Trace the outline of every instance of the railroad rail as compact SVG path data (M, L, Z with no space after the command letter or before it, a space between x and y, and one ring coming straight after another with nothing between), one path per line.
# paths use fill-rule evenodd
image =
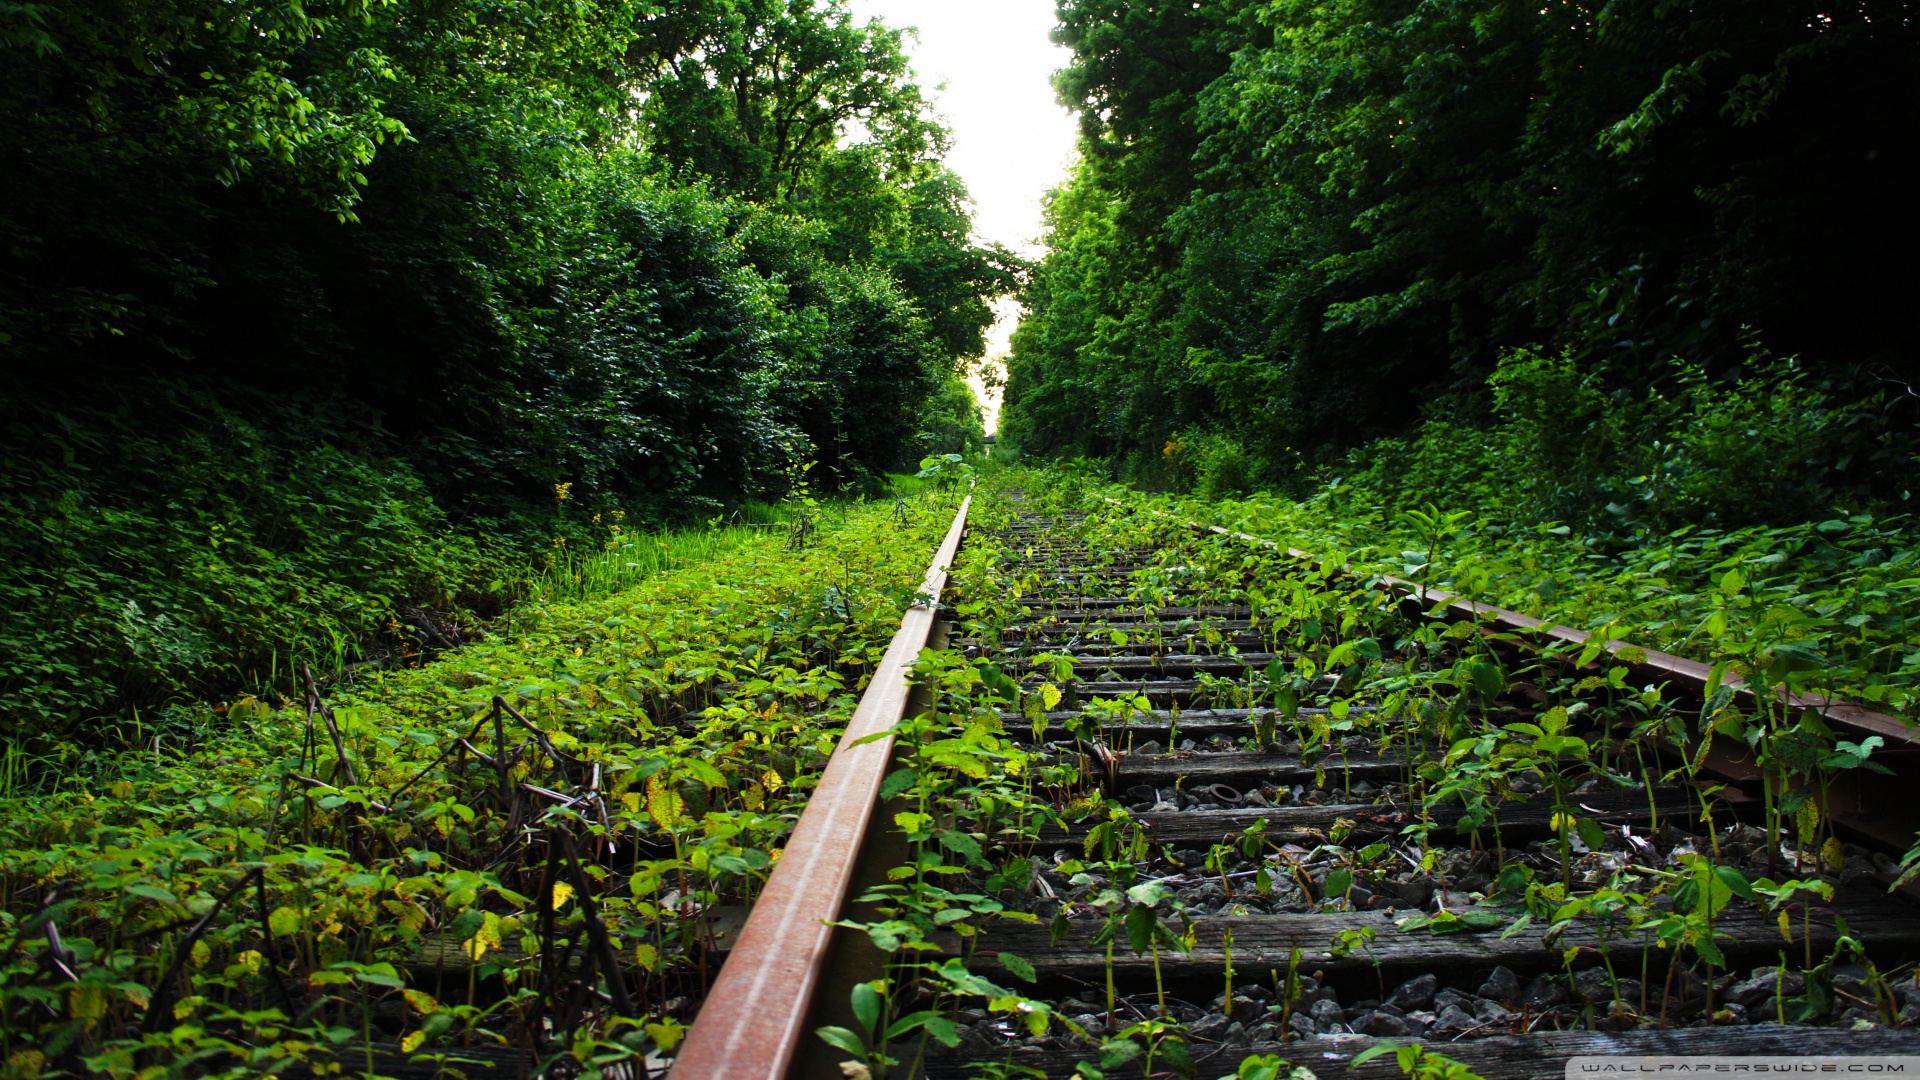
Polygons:
M1490 1079L1560 1075L1572 1055L1920 1055L1920 910L1886 888L1920 820L1920 805L1904 793L1920 749L1902 721L1845 703L1722 692L1712 706L1816 714L1836 738L1878 736L1895 776L1832 768L1794 786L1731 737L1698 738L1699 715L1717 680L1706 665L1612 641L1582 664L1586 635L1392 578L1362 580L1261 539L1176 521L1145 524L1117 505L1097 519L1020 508L999 526L970 533L963 503L902 626L669 1073L673 1080L879 1075L812 1035L823 1024L850 1026L847 989L884 975L885 958L850 921L905 850L881 807L883 778L901 762L890 732L930 700L909 684L915 657L942 646L981 670L1000 728L1048 766L1043 824L1007 841L1028 872L999 878L995 904L1020 916L987 920L973 937L931 939L987 980L1023 979L1019 1007L929 999L950 1027L921 1026L888 1076L1221 1076L1266 1053L1321 1072L1398 1075L1394 1054L1366 1059L1382 1042L1422 1044ZM977 553L986 569L949 588L948 567ZM1019 1009L1045 1016L1037 1034L1017 1024ZM1800 806L1784 829L1774 803Z

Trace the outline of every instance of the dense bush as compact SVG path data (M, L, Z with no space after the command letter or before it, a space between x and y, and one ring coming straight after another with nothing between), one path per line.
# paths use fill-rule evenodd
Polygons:
M1809 521L1877 507L1904 508L1918 444L1909 402L1880 390L1867 393L1811 375L1798 362L1752 354L1742 368L1714 381L1676 360L1669 377L1646 391L1610 386L1606 367L1523 349L1505 355L1489 381L1494 416L1478 427L1432 416L1411 440L1380 440L1353 454L1342 479L1356 502L1403 507L1432 503L1492 521L1551 521L1610 531L1669 530L1690 524L1724 527Z
M1333 461L1376 437L1403 437L1432 408L1451 425L1480 426L1492 404L1484 381L1507 350L1532 346L1571 358L1609 394L1684 393L1667 361L1679 356L1699 386L1747 363L1749 330L1778 352L1800 356L1807 379L1834 403L1868 398L1887 378L1920 384L1905 328L1920 221L1904 183L1918 142L1863 103L1904 99L1920 72L1919 25L1903 3L1872 0L1840 11L1801 0L1505 4L1486 0L1280 0L1270 3L1063 0L1056 39L1074 52L1056 87L1082 118L1081 160L1047 207L1050 250L1023 295L1029 315L1013 339L1004 423L1008 438L1034 454L1104 458L1127 475L1147 479L1166 442L1212 431L1239 445L1268 484Z
M486 588L489 568L497 565L474 539L451 532L418 478L402 463L340 448L332 438L367 424L367 416L334 415L334 425L289 409L262 409L247 417L179 385L153 384L118 410L10 416L0 448L0 510L5 558L0 564L0 735L43 748L53 739L98 725L119 726L127 742L144 743L169 728L165 707L189 688L260 686L288 675L302 658L332 671L392 617L395 599L444 606L463 588Z
M980 350L989 297L1011 286L1017 260L971 243L965 190L940 161L946 142L908 72L897 29L854 22L842 0L771 4L689 3L666 9L548 0L512 4L63 0L0 7L0 140L19 150L0 173L0 338L11 376L1 388L9 529L0 538L0 606L7 610L7 735L62 738L104 722L132 731L165 704L237 685L294 659L348 655L403 600L443 602L469 583L512 585L595 514L625 513L628 527L701 520L783 492L797 463L817 459L816 486L853 482L919 459L925 417L949 376Z

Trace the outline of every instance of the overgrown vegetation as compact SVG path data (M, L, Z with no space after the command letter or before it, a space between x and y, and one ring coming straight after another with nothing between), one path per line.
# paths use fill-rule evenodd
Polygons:
M1300 968L1303 946L1361 958L1382 942L1351 927L1328 942L1296 943L1286 972L1232 974L1234 917L1281 912L1338 914L1366 907L1370 896L1402 901L1399 935L1499 934L1537 942L1536 975L1451 988L1447 971L1409 983L1438 1040L1568 1026L1606 1031L1768 1022L1890 1026L1916 1015L1901 972L1878 968L1841 909L1881 891L1899 872L1892 860L1840 842L1817 794L1846 770L1878 768L1879 740L1850 741L1810 714L1738 707L1723 684L1701 709L1625 678L1631 658L1563 645L1519 652L1465 624L1410 616L1358 574L1222 536L1195 537L1172 504L1064 473L988 476L953 582L960 637L951 650L924 655L915 676L932 689L930 712L903 725L900 758L883 791L912 855L864 898L874 913L853 924L893 959L886 978L854 988L856 1025L816 1033L872 1075L920 1061L937 1045L972 1058L978 1077L1026 1077L1019 1047L1081 1053L1078 1076L1092 1080L1132 1061L1181 1077L1212 1076L1239 1056L1221 1030L1239 1020L1256 1046L1328 1030L1331 1014L1364 1033L1407 1035L1400 1013L1369 1013L1396 993L1326 1014L1331 988ZM1170 722L1143 698L1102 686L1101 656L1251 655L1238 675L1201 678L1192 705L1171 709L1171 731L1186 711L1245 710L1253 735L1203 737L1200 749L1281 752L1321 771L1317 790L1260 787L1258 804L1196 786L1126 794L1103 783L1100 748L1138 760L1169 752L1137 729ZM1049 651L1023 602L1078 595L1079 586L1029 557L1025 544L1087 544L1082 570L1139 561L1126 583L1109 589L1146 608L1241 604L1252 612L1245 631L1168 633L1156 620L1103 622L1096 608L1054 628L1079 642L1074 655ZM1175 815L1270 804L1306 811L1324 805L1333 827L1313 840L1237 823L1206 851L1181 850L1163 838ZM993 952L994 929L1009 920L1049 922L1053 945L1071 943L1079 963L1104 949L1107 980L1069 998L1038 992L1043 955ZM1759 747L1769 786L1761 827L1738 823L1700 766L1709 740ZM1731 671L1765 686L1806 687L1801 654L1732 635L1714 642ZM1223 951L1223 990L1209 1008L1170 993L1157 975L1163 955ZM1017 482L1033 513L1089 512L1070 528L1009 542L991 535L1012 509L991 491ZM1782 961L1730 979L1729 925L1765 926L1770 957L1776 921L1787 945ZM1385 1042L1367 1057L1393 1053L1407 1075L1471 1077L1467 1068L1416 1044ZM1244 1056L1235 1077L1296 1077L1285 1053ZM1655 808L1652 824L1620 828L1595 805ZM1511 691L1522 683L1544 700L1521 705ZM1433 584L1447 574L1395 566ZM1449 522L1422 526L1444 544ZM1373 782L1354 784L1355 761Z
M0 6L0 135L21 153L0 182L0 346L9 361L0 444L0 604L6 611L1 735L34 751L152 730L157 715L291 665L365 656L377 626L422 606L486 619L520 596L556 545L600 544L616 512L630 529L697 522L787 494L790 466L812 461L817 491L874 491L879 477L970 436L954 377L981 352L990 296L1012 287L1018 260L971 242L967 191L941 160L947 142L908 69L898 28L855 21L841 1L612 4L72 2Z
M1209 493L1295 485L1376 438L1453 444L1438 461L1490 463L1515 476L1536 461L1500 461L1506 439L1479 436L1528 364L1572 370L1570 414L1539 417L1561 466L1587 469L1554 496L1561 521L1642 498L1626 489L1641 475L1682 487L1650 493L1668 516L1716 509L1706 485L1741 480L1740 523L1824 519L1829 501L1899 499L1905 486L1920 376L1903 341L1908 273L1881 271L1915 240L1915 211L1895 178L1912 151L1856 103L1899 93L1915 76L1914 26L1900 4L1867 4L1839 14L1798 2L1514 6L1483 0L1102 4L1063 0L1056 39L1075 51L1055 86L1081 118L1080 164L1049 204L1049 253L1022 296L1028 310L1009 360L1005 436L1031 455L1102 460L1121 478L1151 486L1207 485ZM1657 407L1663 397L1697 411L1707 448ZM1711 401L1737 383L1764 403L1748 414ZM1753 360L1754 337L1795 367ZM1720 453L1675 464L1667 454Z
M471 644L421 669L382 674L347 691L285 704L243 699L201 744L126 751L92 775L3 806L0 866L0 1014L6 1075L141 1075L150 1068L232 1075L338 1068L350 1073L392 1071L404 1057L455 1068L507 1045L597 1066L673 1047L710 975L716 935L757 890L913 591L954 507L948 495L818 513L807 531L754 531L692 568L669 570L611 598L522 609L513 634Z

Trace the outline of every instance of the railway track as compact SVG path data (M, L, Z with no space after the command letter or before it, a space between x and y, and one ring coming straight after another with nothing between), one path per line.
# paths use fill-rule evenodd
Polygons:
M1395 1054L1367 1058L1380 1043L1419 1044L1489 1078L1557 1076L1577 1054L1920 1054L1920 910L1886 887L1919 820L1899 785L1913 776L1914 745L1898 720L1830 703L1758 700L1684 661L1556 630L1400 582L1364 582L1258 543L1130 514L1049 512L1015 503L983 512L963 545L964 504L922 592L942 602L911 611L670 1073L677 1080L795 1076L1220 1076L1263 1054L1327 1074L1399 1075ZM1877 734L1892 780L1864 767L1760 765L1736 723L1785 763L1796 731L1828 731L1827 753ZM938 787L933 746L969 737L984 766ZM916 945L888 956L875 943Z

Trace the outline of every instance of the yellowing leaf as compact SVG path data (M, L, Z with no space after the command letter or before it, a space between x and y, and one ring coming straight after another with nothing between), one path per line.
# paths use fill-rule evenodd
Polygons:
M299 912L291 908L281 907L272 912L268 921L271 932L278 936L286 936L294 934L300 928L301 916Z
M1044 683L1039 690L1039 695L1046 710L1051 711L1062 701L1062 691L1051 683Z
M673 1018L665 1018L660 1021L647 1023L644 1028L654 1039L662 1051L671 1052L677 1045L684 1033L685 1027Z
M564 882L555 882L552 887L552 899L551 906L555 911L565 905L575 890L572 885Z
M211 958L211 949L204 940L196 940L193 945L190 954L191 961L195 967L204 967Z
M71 1015L90 1027L105 1015L107 1001L104 987L82 983L71 988L69 1006Z
M424 1042L426 1035L425 1030L415 1030L404 1037L401 1043L401 1052L411 1054Z
M651 972L657 970L660 958L657 948L650 944L641 944L636 946L635 953L636 963L646 971Z

